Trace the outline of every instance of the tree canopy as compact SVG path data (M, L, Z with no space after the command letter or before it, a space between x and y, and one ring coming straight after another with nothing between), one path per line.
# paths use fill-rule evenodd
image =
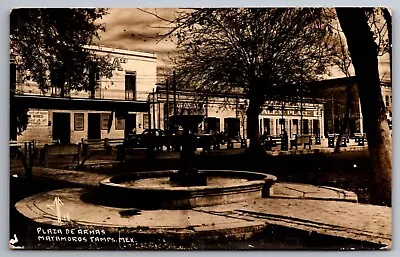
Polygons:
M247 135L250 140L250 149L260 148L258 121L258 115L267 98L280 96L286 97L288 91L295 91L297 87L293 86L320 79L332 64L332 52L333 48L331 40L332 31L329 25L332 17L328 15L320 8L219 8L215 9L198 9L187 11L182 11L174 22L175 28L168 33L176 36L178 53L175 62L179 86L194 88L203 92L236 93L245 94L249 100L247 111Z
M10 82L15 83L15 77L18 71L19 83L28 79L37 83L40 89L45 93L52 85L62 88L61 95L70 90L93 90L94 85L93 80L94 73L110 78L112 74L112 66L107 58L98 56L84 47L92 44L94 39L99 37L99 31L105 30L105 26L96 21L108 12L104 9L88 9L76 8L72 9L62 8L22 8L12 10L10 14L10 62L16 65L10 71ZM28 121L27 108L23 106L16 106L11 98L10 116L11 120L11 129L20 133L26 129ZM53 75L53 80L51 73L56 71Z
M111 65L106 58L97 56L92 52L84 47L92 44L94 39L99 37L99 31L105 30L105 25L95 22L108 12L104 9L64 8L23 8L19 9L13 9L10 14L10 58L15 60L16 67L18 71L23 72L29 71L29 78L38 83L41 90L46 91L50 86L50 70L60 70L57 83L69 90L73 89L78 90L88 90L89 84L89 72L95 68L100 75L107 77L111 77Z
M176 22L176 27L173 31L177 38L178 55L175 61L181 84L203 90L222 92L241 92L247 94L253 93L266 96L277 87L289 84L313 81L326 72L331 55L330 34L328 19L321 9L304 8L224 8L222 9L198 9L179 16Z

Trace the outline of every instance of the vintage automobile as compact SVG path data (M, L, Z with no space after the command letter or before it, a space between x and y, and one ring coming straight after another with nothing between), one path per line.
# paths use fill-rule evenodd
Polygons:
M157 138L165 136L165 132L163 130L159 129L146 129L140 134L129 134L125 140L124 141L124 146L127 148L142 148L146 147L150 140L152 142L158 140Z

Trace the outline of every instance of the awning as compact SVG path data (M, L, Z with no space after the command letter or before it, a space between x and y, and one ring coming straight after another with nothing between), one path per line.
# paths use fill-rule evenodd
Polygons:
M54 97L31 95L15 95L10 98L16 105L23 106L27 108L49 109L66 110L83 110L106 111L110 111L114 110L136 112L147 112L149 109L149 104L147 101L127 100L101 99L79 98Z

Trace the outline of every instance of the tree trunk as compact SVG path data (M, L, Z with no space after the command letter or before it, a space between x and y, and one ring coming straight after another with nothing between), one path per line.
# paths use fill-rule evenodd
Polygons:
M264 102L263 99L263 94L258 92L252 92L249 96L249 104L248 108L246 112L247 118L247 136L250 140L250 144L247 152L249 153L251 162L251 166L257 169L261 166L257 161L261 158L265 156L265 152L261 144L259 126L259 114L262 106Z
M261 148L261 144L259 128L259 107L255 106L254 105L250 103L246 113L247 113L247 135L250 140L250 144L249 149L254 149Z
M348 130L349 123L350 109L352 105L352 86L351 84L346 86L346 107L345 114L339 133L336 143L334 151L336 153L340 153L341 149L341 144L344 134L349 131Z
M355 70L356 77L360 98L365 130L367 135L369 152L375 180L375 200L381 204L391 204L392 150L392 140L386 116L385 106L382 97L379 77L378 64L378 50L367 22L367 18L364 9L360 8L336 8L337 13L341 27L346 37L349 50Z
M383 15L385 20L386 20L388 33L389 54L390 68L390 77L392 82L392 17L388 9L386 8L382 8Z

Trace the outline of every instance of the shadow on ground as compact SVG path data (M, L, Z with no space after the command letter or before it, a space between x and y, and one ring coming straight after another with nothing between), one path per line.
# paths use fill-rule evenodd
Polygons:
M358 196L360 203L375 204L371 191L373 183L370 161L366 152L348 152L339 154L290 155L270 157L266 156L260 161L256 163L249 161L249 157L244 154L197 156L195 165L199 169L215 169L256 170L277 176L279 181L284 182L306 183L315 185L336 187L355 192ZM196 249L212 250L233 249L313 249L317 250L379 249L380 245L333 237L275 226L270 226L265 230L253 237L239 240L228 239L224 240L206 239L195 239L183 242L178 239L169 237L159 238L141 236L134 238L134 243L121 245L101 245L95 244L83 246L87 249ZM51 244L43 245L35 241L35 226L15 210L14 204L25 197L41 192L74 186L54 181L48 182L39 180L32 183L20 177L16 178L11 177L10 184L10 236L17 234L20 240L20 244L32 249L78 249L74 244L67 244L63 247L59 244ZM158 158L154 160L147 160L143 158L130 159L125 163L120 164L117 168L98 168L86 171L110 175L149 170L179 169L179 159Z

